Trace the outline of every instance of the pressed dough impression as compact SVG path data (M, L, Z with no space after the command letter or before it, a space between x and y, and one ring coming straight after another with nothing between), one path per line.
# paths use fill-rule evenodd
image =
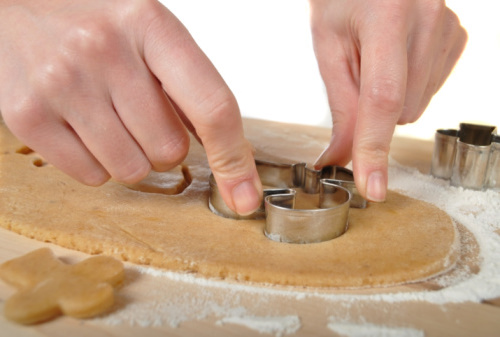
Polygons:
M25 236L93 254L108 254L124 260L171 270L196 272L207 277L218 277L274 284L321 287L362 287L400 284L424 279L450 269L458 258L458 234L450 217L435 206L389 191L386 203L371 203L367 209L350 209L349 230L340 237L327 242L303 245L278 243L268 239L263 235L264 221L225 219L211 213L207 207L209 170L203 149L193 140L190 152L182 167L165 174L153 174L142 184L131 186L110 182L98 188L84 186L64 175L18 141L0 123L0 225ZM248 120L244 122L246 134L257 150L257 158L286 162L312 162L325 146L329 138L328 130L316 128Z

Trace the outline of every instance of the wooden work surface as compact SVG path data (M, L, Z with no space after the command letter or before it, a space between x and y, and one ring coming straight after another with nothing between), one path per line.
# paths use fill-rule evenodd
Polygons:
M327 327L329 318L333 317L360 325L364 324L390 328L411 328L422 332L427 336L500 336L500 315L499 300L492 298L483 303L462 303L434 304L418 301L391 302L359 299L354 301L345 298L334 301L317 296L288 296L276 295L271 292L255 293L244 291L238 293L225 287L206 289L199 283L185 284L181 282L162 279L162 288L174 293L184 292L190 300L205 296L210 292L210 296L217 297L223 302L225 298L237 296L241 306L251 308L250 312L256 316L298 316L302 326L293 336L337 336ZM233 335L256 336L266 335L237 324L217 324L221 317L209 313L198 318L180 322L179 326L173 327L169 325L141 327L137 325L132 326L128 324L114 325L62 317L46 323L28 327L20 326L10 322L0 315L0 336L161 336L165 335L182 336L228 336ZM19 256L40 247L50 247L60 257L69 262L79 261L89 255L55 246L49 243L43 243L0 229L0 262ZM432 149L432 142L419 141L410 139L395 138L391 147L391 155L399 162L407 166L417 167L421 172L429 172ZM130 305L145 292L155 285L156 277L135 272L127 264L127 280L118 293L122 305ZM374 289L365 291L373 294L427 289L432 291L431 283L421 283L390 289ZM0 312L6 298L15 291L0 281ZM318 129L318 137L328 139L329 130ZM265 125L270 122L247 120L246 125Z

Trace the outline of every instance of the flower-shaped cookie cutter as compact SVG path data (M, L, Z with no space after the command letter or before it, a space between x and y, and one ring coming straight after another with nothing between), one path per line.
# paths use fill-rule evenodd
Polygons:
M347 230L349 207L365 208L367 204L366 200L362 198L355 186L352 171L340 166L326 166L319 170L311 169L304 163L285 164L266 161L256 160L256 166L263 185L270 187L264 189L262 206L255 212L249 215L241 216L229 209L222 199L213 175L209 179L210 188L209 207L212 212L220 216L235 219L266 219L265 234L270 240L292 243L310 243L326 241L340 236ZM318 194L318 208L295 209L297 189L309 194Z
M482 125L466 123L461 123L459 130L453 129L437 129L435 136L435 142L431 167L431 174L437 178L450 179L452 185L476 190L487 189L500 189L500 138L496 133L496 126Z

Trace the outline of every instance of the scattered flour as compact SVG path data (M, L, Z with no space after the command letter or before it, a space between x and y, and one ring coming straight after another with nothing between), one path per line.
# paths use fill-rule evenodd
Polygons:
M286 334L292 334L297 332L301 328L300 318L297 316L269 317L271 316L264 317L248 316L234 316L232 317L225 317L216 322L217 325L230 324L236 324L244 326L250 329L255 330L261 333L274 334L278 337L280 337Z
M359 324L347 323L338 323L330 318L327 327L332 331L342 336L357 337L423 337L426 335L423 331L410 328L396 328L364 323Z
M184 322L215 317L217 325L238 324L262 333L274 334L278 336L294 333L301 328L301 319L290 311L294 308L285 308L288 312L262 312L262 308L266 308L268 299L279 297L289 300L302 301L312 298L316 298L345 306L361 301L374 301L388 303L397 303L411 301L424 301L436 304L456 303L468 301L479 302L484 299L500 297L500 204L500 190L474 191L450 186L449 182L437 179L391 161L389 170L390 182L389 188L414 198L429 202L446 211L450 216L463 225L473 234L480 248L479 271L475 274L465 269L435 281L447 286L442 290L371 294L357 294L304 291L295 288L279 289L203 278L192 274L178 273L141 266L128 265L127 270L140 280L142 274L151 278L147 293L141 292L140 296L128 295L117 304L118 310L104 317L94 320L95 323L177 327ZM351 336L423 336L423 332L412 329L377 326L368 323L336 322L331 318L327 328L340 334ZM134 286L135 280L126 285L128 293L134 294ZM244 295L254 300L244 303L240 296ZM216 294L224 293L223 298Z

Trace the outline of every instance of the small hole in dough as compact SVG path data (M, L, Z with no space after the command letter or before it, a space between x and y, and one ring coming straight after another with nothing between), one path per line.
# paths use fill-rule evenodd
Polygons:
M26 155L33 153L34 151L30 148L26 146L23 146L21 147L16 150L16 153Z
M37 167L43 167L47 165L47 161L46 163L43 159L39 158L34 158L32 162L33 165Z

